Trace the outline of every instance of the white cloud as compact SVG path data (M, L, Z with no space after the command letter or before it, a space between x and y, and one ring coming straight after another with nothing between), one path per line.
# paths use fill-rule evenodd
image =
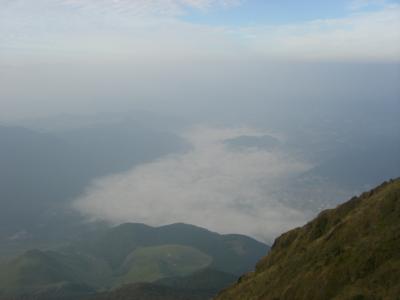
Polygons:
M0 60L9 61L13 59L19 62L24 62L23 58L49 62L55 60L76 59L98 62L108 58L112 60L121 58L131 60L143 60L143 56L164 59L174 59L184 56L208 56L223 52L235 42L227 36L222 29L186 23L178 20L178 16L185 13L185 9L189 7L205 10L215 7L224 7L238 4L237 0L228 1L224 0L121 0L117 1L105 0L59 0L55 1L47 0L41 0L33 2L24 0L4 1L0 3Z
M50 12L74 13L83 12L93 14L117 14L121 16L126 15L139 17L160 16L174 16L184 14L186 9L189 8L204 10L221 7L230 7L239 5L242 0L38 0L34 2L27 0L15 0L11 1L5 0L0 0L0 5L2 10L25 9L33 11L41 9L43 13Z
M141 222L153 225L159 225L177 222L185 222L201 226L224 233L240 233L247 234L270 241L279 233L305 222L307 218L304 213L279 203L273 195L277 184L283 181L289 176L303 171L309 167L305 164L283 154L253 149L246 151L229 150L224 144L222 140L245 134L260 134L253 130L244 128L238 129L198 128L187 135L193 146L192 150L185 154L170 156L151 163L142 165L128 172L96 180L85 194L75 202L75 207L88 216L116 222Z
M387 1L385 0L355 0L351 1L348 7L352 10L358 10L371 6L383 6L387 5Z
M215 26L185 22L180 17L188 8L205 10L219 7L239 5L242 1L212 0L84 0L40 0L33 2L25 0L0 1L0 54L5 60L23 62L21 58L25 55L28 59L50 61L54 58L64 60L69 58L98 61L118 59L133 61L192 58L251 57L274 60L339 61L361 61L396 62L400 60L400 5L383 3L380 9L363 13L361 8L373 2L364 0L353 2L352 6L355 10L347 17L273 26L237 27L228 24L224 26Z
M336 19L324 19L298 24L292 24L283 26L261 27L242 29L241 33L246 37L251 49L253 49L260 55L273 58L315 61L387 61L400 61L400 5L390 5L378 11L360 13L355 13L346 18Z

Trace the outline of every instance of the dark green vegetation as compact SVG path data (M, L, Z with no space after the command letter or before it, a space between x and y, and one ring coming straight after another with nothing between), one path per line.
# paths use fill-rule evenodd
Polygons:
M221 300L272 299L308 299L355 299L360 300L399 299L400 291L400 179L384 184L373 190L356 197L334 209L324 211L315 219L303 227L295 229L284 234L276 240L270 253L258 263L254 273L249 273L241 277L235 285L220 293L217 299Z
M140 224L124 224L110 229L101 228L68 245L49 250L30 250L0 265L0 299L8 297L20 297L18 299L45 299L57 295L57 299L84 299L97 293L104 291L99 297L135 290L140 295L150 295L154 292L158 295L192 295L206 299L231 283L242 273L251 270L255 264L268 250L267 246L248 237L239 235L221 235L192 225L176 224L156 228ZM114 292L106 293L107 290L122 287ZM152 284L131 284L145 282Z
M162 245L160 246L140 247L132 252L125 260L122 266L120 267L122 275L117 279L117 283L119 284L142 281L145 282L152 282L156 280L170 276L179 275L183 276L191 273L197 270L207 267L211 262L212 258L204 253L192 247L177 245Z
M162 285L171 287L179 289L194 290L201 290L207 292L211 294L215 293L219 291L221 286L225 287L232 283L236 281L237 276L227 273L219 271L212 269L204 269L183 277L171 277L162 279L157 281L157 283Z
M102 293L97 295L89 300L155 300L200 300L211 299L212 295L204 294L195 290L185 290L173 288L157 284L149 283L136 283L127 285L113 291Z
M128 300L133 299L144 300L148 299L153 300L161 299L159 300L198 300L211 299L221 288L231 285L237 278L237 276L212 269L205 269L187 276L181 277L171 277L159 280L150 284L137 283L135 284L125 285L113 291L102 293L93 297L91 300Z

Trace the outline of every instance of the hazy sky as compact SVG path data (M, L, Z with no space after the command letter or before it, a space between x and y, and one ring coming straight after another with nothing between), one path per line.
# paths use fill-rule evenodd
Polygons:
M196 111L221 101L220 108L230 103L278 99L307 99L320 93L319 98L332 98L341 93L349 95L347 88L360 94L359 98L369 97L375 92L396 94L394 82L399 80L400 44L400 0L341 0L335 1L257 0L0 0L0 120L8 120L68 112L125 111L129 109L157 110L170 113L181 109L186 105ZM295 64L309 64L298 69ZM367 69L359 64L372 66ZM238 104L240 112L244 104ZM280 63L286 64L282 70ZM291 89L285 88L290 83Z
M105 218L116 222L131 221L161 224L177 221L193 223L224 232L242 232L271 240L279 232L304 222L308 217L305 213L279 203L273 195L275 182L285 182L288 176L307 170L309 164L287 154L262 151L235 152L223 146L224 138L287 126L324 135L324 129L340 142L343 133L368 135L372 131L393 133L398 127L398 113L400 106L400 0L338 0L334 1L292 0L0 0L0 122L67 113L127 112L131 110L147 110L188 119L192 125L203 124L207 126L188 132L186 138L194 147L186 153L164 158L124 173L96 180L76 202L78 208L93 217ZM211 120L230 123L224 127L215 126ZM167 214L164 208L167 204L170 208Z
M0 0L0 65L75 60L81 61L128 60L181 60L186 58L255 57L274 59L317 61L323 60L368 61L400 61L400 0L340 0L336 1L292 0L98 0Z

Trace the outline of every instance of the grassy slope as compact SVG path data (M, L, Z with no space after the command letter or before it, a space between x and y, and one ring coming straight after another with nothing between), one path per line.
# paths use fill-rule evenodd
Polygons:
M258 260L267 253L269 247L264 244L242 235L221 235L196 226L185 224L175 224L159 227L152 227L141 224L137 224L127 223L113 228L79 245L74 245L76 251L88 253L96 257L99 257L107 261L113 269L119 269L133 251L141 247L150 247L166 245L180 245L195 248L213 258L210 267L215 269L234 274L239 274L251 270Z
M209 298L207 295L195 294L190 290L181 290L165 286L149 283L137 283L133 284L127 285L113 291L102 293L88 299L93 300L159 300L208 300Z
M0 294L27 294L32 295L38 292L50 294L61 290L67 292L71 289L71 285L82 285L101 290L118 287L122 284L137 282L151 282L162 278L184 276L207 267L212 267L227 272L234 271L238 273L253 268L257 260L267 253L267 246L247 237L239 235L221 235L195 226L183 224L175 224L157 228L139 224L125 224L109 229L102 229L86 236L86 239L58 249L53 251L31 250L6 263L0 263Z
M2 264L0 268L0 295L5 294L31 294L47 290L64 288L67 286L74 285L78 285L98 287L105 283L110 271L105 263L94 258L81 255L69 254L68 255L52 251L31 250L7 263Z
M112 291L99 294L91 298L91 300L129 300L133 299L138 300L195 300L209 300L222 288L232 283L236 278L235 276L215 270L209 269L205 269L186 276L167 278L159 280L153 283L138 283L126 285Z
M212 269L207 268L202 270L198 271L186 276L164 278L157 281L155 283L160 285L167 286L179 289L194 290L199 290L206 291L214 295L223 288L229 286L237 280L237 276L223 272Z
M122 276L118 277L114 285L118 285L135 282L152 282L159 279L172 276L182 276L187 275L195 271L203 268L211 264L212 258L200 251L192 247L176 245L161 245L163 246L145 247L139 248L132 252L127 258L121 269Z
M399 299L400 291L400 179L382 185L375 189L349 201L335 209L324 211L315 219L303 227L287 232L277 239L269 255L259 262L255 272L243 276L236 285L220 293L217 299L243 300L250 299L354 299Z

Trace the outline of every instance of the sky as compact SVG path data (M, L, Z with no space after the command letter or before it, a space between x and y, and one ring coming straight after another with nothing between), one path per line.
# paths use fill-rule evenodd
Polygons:
M304 145L311 148L321 139L320 150L325 151L332 144L340 144L343 136L355 137L373 132L394 132L398 127L400 84L400 0L338 0L334 1L294 0L0 0L0 123L29 124L29 120L67 114L106 114L148 111L174 117L190 125L182 135L192 147L188 152L161 158L123 173L96 179L74 203L75 207L89 217L106 219L115 223L133 221L157 225L175 222L193 223L221 232L240 232L270 241L281 232L305 222L310 214L278 201L275 195L280 183L286 183L290 177L308 170L311 162L292 155L299 150L296 145L291 153L263 151L233 151L224 145L223 140L245 134L256 135L288 130L296 140L298 131L305 135Z
M0 0L0 65L81 61L87 62L156 60L209 59L247 57L274 60L319 61L344 61L391 62L400 61L400 0L340 0L336 1L254 0L39 0Z

